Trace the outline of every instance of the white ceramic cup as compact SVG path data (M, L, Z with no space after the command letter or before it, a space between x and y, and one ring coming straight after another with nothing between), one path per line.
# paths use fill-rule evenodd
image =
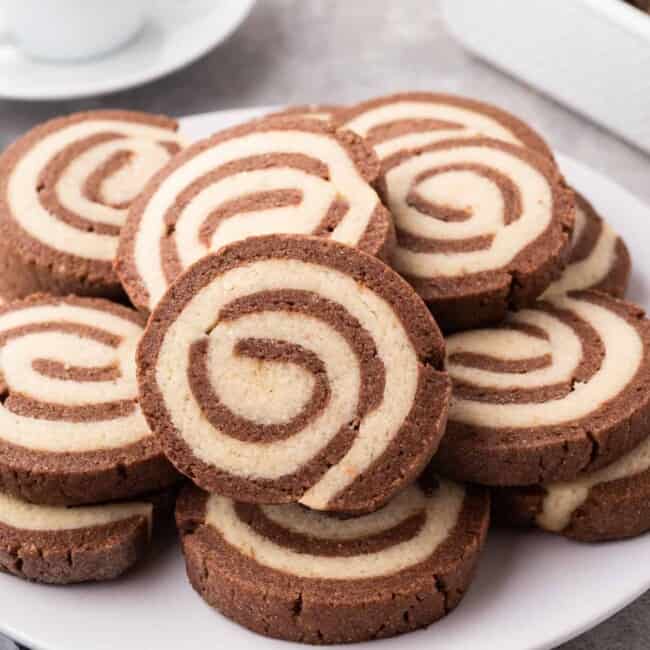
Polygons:
M9 38L28 55L37 58L51 60L75 60L95 57L117 48L132 38L142 27L149 13L152 0L0 0L0 22L4 38Z

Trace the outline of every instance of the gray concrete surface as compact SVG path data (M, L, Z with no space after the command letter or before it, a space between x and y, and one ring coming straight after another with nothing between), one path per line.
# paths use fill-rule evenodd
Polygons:
M533 124L557 148L604 172L650 204L650 158L579 116L464 53L445 31L436 1L419 0L260 0L247 22L226 43L190 67L139 88L99 98L46 104L0 101L0 145L4 145L37 122L62 113L97 107L125 107L181 115L234 107L316 101L349 102L377 94L404 89L435 89L467 94L499 103ZM646 650L650 645L650 593L613 618L578 639L562 646L562 650Z

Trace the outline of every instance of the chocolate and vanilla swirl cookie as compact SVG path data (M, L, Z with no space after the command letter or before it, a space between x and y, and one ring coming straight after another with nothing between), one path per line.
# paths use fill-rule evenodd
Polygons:
M448 338L446 365L454 386L447 430L434 463L445 475L490 485L527 485L574 479L583 473L593 472L616 460L639 444L650 432L650 324L639 307L596 292L576 292L547 299L533 308L511 314L503 325L497 328L460 333Z
M258 120L223 131L190 147L167 166L150 184L132 208L120 242L117 270L132 301L140 309L151 310L174 279L195 261L227 244L250 236L278 233L293 233L317 235L358 247L368 253L382 257L387 256L394 242L394 230L390 215L370 185L379 172L378 159L360 138L350 132L340 132L321 120L285 117Z
M342 519L327 513L310 511L295 504L265 506L238 503L219 495L208 495L193 486L185 489L179 497L176 514L189 578L197 593L226 616L263 635L312 644L354 642L392 636L424 627L441 618L457 606L471 582L489 523L489 497L486 490L461 486L443 479L428 488L415 484L403 490L380 511L357 518Z
M143 321L136 311L99 299L38 295L0 307L0 489L30 502L55 505L91 503L127 498L175 483L178 477L172 466L164 457L143 416L138 403L135 363L135 352L143 330Z
M371 145L382 160L401 151L415 149L448 139L487 137L529 148L552 160L552 153L540 135L524 122L513 115L493 105L467 98L448 94L421 92L406 92L376 98L345 108L340 108L335 115L336 123L359 134Z
M150 177L180 149L182 142L177 133L177 122L167 117L126 111L92 111L52 120L33 129L8 148L0 158L0 295L6 298L18 298L40 291L64 295L69 293L117 298L125 296L113 267L120 229L125 220L128 207Z
M603 291L617 297L624 297L627 288L631 266L631 262L629 252L624 242L602 218L588 201L580 194L576 193L575 227L572 235L571 250L568 263L559 279L553 282L545 291L544 296L548 296L572 291L593 289Z
M66 584L113 579L127 571L145 555L154 529L172 510L174 501L174 490L168 490L137 501L72 507L37 505L23 501L0 491L0 570L27 580L53 584Z
M382 161L382 169L376 187L395 220L398 244L390 263L409 281L427 303L444 331L472 328L502 319L508 307L521 307L533 301L558 274L564 263L573 224L574 201L542 140L522 122L496 108L454 97L416 93L373 100L343 112L339 123L367 138Z
M496 488L493 492L495 499L494 513L500 522L518 526L534 526L581 541L592 542L628 538L650 531L650 436L631 451L615 462L595 472L587 474L571 481L548 483L542 486Z
M174 283L153 312L138 351L138 376L143 411L171 461L205 490L248 502L271 503L299 502L314 509L359 512L375 510L415 479L435 451L444 429L451 387L447 374L441 371L444 347L440 332L423 302L400 277L380 261L349 246L314 237L278 235L244 239L200 260Z
M443 330L465 329L501 320L510 307L519 308L533 302L558 274L568 253L574 217L574 199L552 162L530 150L495 140L478 138L445 141L398 153L384 160L378 188L395 219L398 243L391 261L394 268L412 284L428 305Z

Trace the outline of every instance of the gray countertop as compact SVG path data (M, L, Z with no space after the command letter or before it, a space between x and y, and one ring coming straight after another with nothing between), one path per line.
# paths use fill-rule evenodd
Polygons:
M552 146L598 169L650 203L650 158L572 112L468 55L445 33L437 3L430 0L380 0L364 1L336 0L261 0L241 29L225 43L194 65L156 82L131 90L103 97L76 101L48 103L0 102L0 145L5 145L29 127L49 117L86 108L121 107L179 115L246 106L313 102L350 102L377 94L406 89L432 89L463 93L498 103L533 124L548 140ZM650 642L650 593L619 614L578 639L563 646L561 650L646 650Z

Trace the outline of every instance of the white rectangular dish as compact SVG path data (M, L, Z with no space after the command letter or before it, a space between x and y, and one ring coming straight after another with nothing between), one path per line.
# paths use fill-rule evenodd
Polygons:
M528 83L612 131L636 146L650 153L650 16L621 0L528 0L516 2L509 0L442 0L443 15L449 30L466 49Z

